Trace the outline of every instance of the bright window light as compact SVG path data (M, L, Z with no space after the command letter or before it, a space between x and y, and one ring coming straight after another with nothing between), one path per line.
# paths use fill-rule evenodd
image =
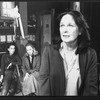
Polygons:
M2 16L9 17L10 17L10 11L13 7L14 9L14 2L2 2Z

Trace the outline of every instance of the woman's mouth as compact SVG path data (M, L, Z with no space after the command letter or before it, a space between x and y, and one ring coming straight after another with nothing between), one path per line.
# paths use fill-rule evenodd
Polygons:
M70 37L70 35L63 35L63 37Z

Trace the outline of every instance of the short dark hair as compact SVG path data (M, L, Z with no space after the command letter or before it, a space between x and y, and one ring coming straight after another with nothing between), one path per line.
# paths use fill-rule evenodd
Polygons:
M15 50L14 55L17 55L18 53L18 49L15 42L10 42L12 43L8 43L6 49L7 47L7 53L9 53L8 49L11 45L15 46Z
M91 41L89 31L89 27L84 17L81 12L74 10L70 10L72 11L67 11L63 13L59 14L57 19L58 19L60 25L60 23L61 19L64 15L69 14L72 16L75 22L78 27L80 32L81 32L81 35L78 36L78 48L76 52L76 54L81 52L82 51L86 50L86 49L90 44L90 39ZM58 43L58 48L60 48L60 44L62 41L59 35L59 38L58 38L56 43Z

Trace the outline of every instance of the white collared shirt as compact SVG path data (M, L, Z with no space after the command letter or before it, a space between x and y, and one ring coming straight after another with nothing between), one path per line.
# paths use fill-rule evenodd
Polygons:
M75 54L76 48L72 51L71 52L67 52L62 48L61 50L60 48L60 53L63 59L64 66L65 72L65 76L67 81L65 82L67 82L66 85L66 91L65 95L68 96L77 96L78 94L77 93L79 86L80 88L81 80L80 74L79 61L79 54L75 55L77 54Z

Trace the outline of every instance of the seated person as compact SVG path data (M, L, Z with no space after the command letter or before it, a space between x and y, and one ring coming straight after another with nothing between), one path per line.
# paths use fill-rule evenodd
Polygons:
M9 45L8 43L7 52L7 53L2 56L1 61L1 73L0 82L3 82L3 85L1 93L2 96L7 96L7 94L9 90L13 80L14 73L15 67L16 69L16 64L19 65L21 65L21 60L17 53L17 48L15 44L16 43L10 43Z
M39 51L36 51L35 47L32 45L33 44L28 42L25 46L26 50L26 54L23 56L22 60L22 64L23 78L23 84L22 82L23 86L22 84L23 88L23 94L27 96L31 95L29 94L34 95L32 94L37 95L38 95L38 81L39 73L38 72L40 68L40 56L38 52Z
M11 85L9 91L8 95L11 96L13 96L20 93L21 92L22 93L22 83L21 85L22 79L22 73L21 66L17 66L19 67L16 66L16 70L14 71L13 76L13 80ZM22 94L22 95L23 95L24 94Z

